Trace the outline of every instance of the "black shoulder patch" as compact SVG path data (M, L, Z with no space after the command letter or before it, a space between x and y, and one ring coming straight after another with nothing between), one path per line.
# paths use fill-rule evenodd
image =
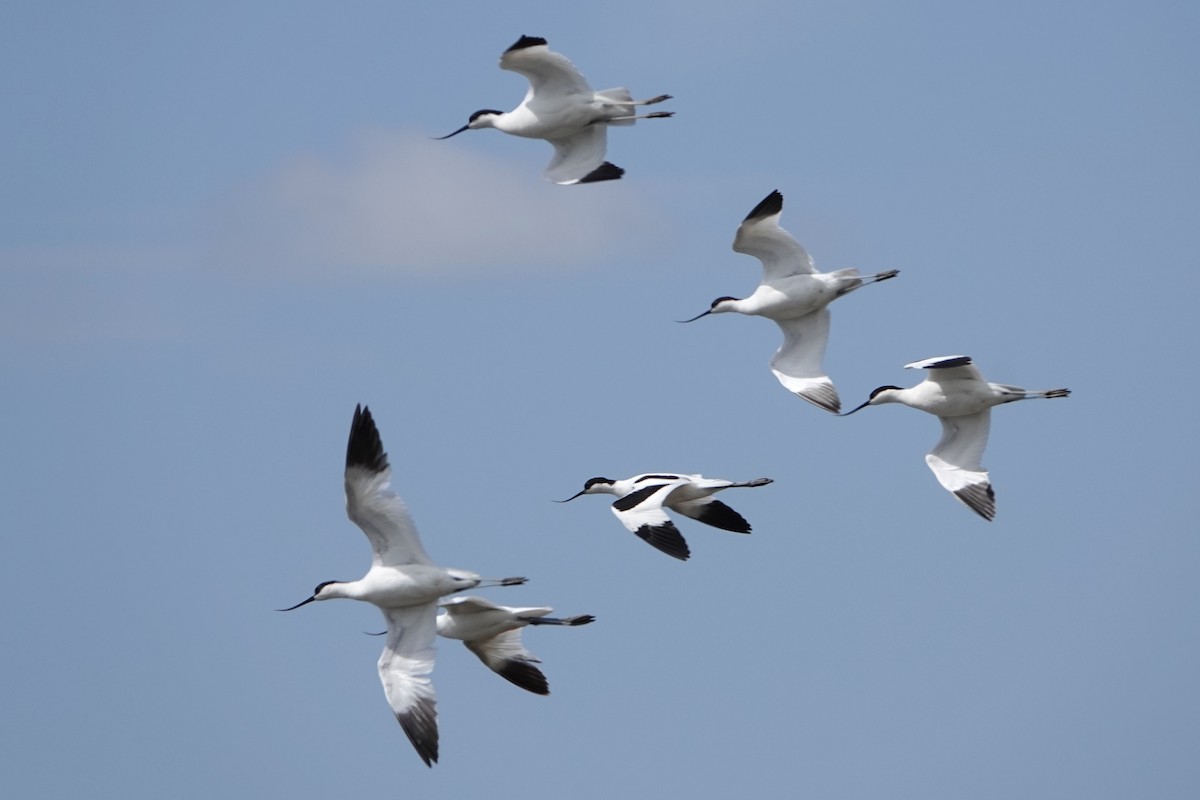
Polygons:
M649 544L664 553L680 560L687 560L690 556L688 545L674 524L668 521L667 523L657 526L644 525L636 531L637 535Z
M535 666L528 661L517 659L507 660L496 672L507 680L523 689L536 694L543 695L549 695L548 683L543 673Z
M959 357L945 359L925 367L928 369L936 369L957 367L969 365L973 362L970 356L961 356Z
M438 732L436 718L436 706L433 700L425 698L420 700L405 713L396 715L399 723L420 757L426 765L431 767L438 759Z
M547 41L545 38L523 35L512 45L506 49L505 53L536 46L547 45Z
M673 481L679 479L680 476L667 474L648 474L638 478L636 482L639 483L648 480L664 480Z
M620 179L626 171L622 168L618 167L609 162L605 162L577 182L582 184Z
M760 202L746 217L744 221L768 217L781 213L783 202L783 195L776 189Z
M620 498L613 503L613 508L619 511L627 511L635 507L659 490L665 488L665 484L657 484L636 490Z
M728 531L747 534L751 532L751 525L737 512L722 502L715 500L711 500L702 505L694 517L697 521Z
M364 406L356 406L347 447L346 467L362 467L374 472L381 472L388 469L387 455L383 448L380 436L368 407Z

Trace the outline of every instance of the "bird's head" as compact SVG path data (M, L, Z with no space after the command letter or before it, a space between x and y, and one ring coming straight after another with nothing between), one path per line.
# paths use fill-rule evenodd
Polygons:
M330 599L345 596L341 589L345 582L338 581L325 581L316 586L312 595L305 600L291 607L284 609L280 609L280 611L287 611L294 610L311 602Z
M565 503L585 494L611 493L615 480L603 477L595 477L587 480L584 485L583 489L565 500L555 502Z
M708 310L690 319L678 321L682 323L692 322L710 314L721 313L733 311L732 304L736 302L740 299L728 296L723 296L713 300Z
M447 139L467 130L474 130L484 128L493 127L495 121L503 112L491 109L482 109L470 115L468 123L450 134L442 137L432 137L438 140L442 140Z
M874 389L870 394L869 399L850 411L840 414L840 416L847 416L856 412L870 405L878 405L891 402L896 402L897 398L895 394L897 392L904 391L902 387L891 385L886 385Z

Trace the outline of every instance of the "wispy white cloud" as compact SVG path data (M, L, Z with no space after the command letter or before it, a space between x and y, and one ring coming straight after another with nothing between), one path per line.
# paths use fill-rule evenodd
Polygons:
M263 275L344 276L347 271L372 273L405 272L484 274L494 272L579 268L653 241L659 215L641 193L627 181L561 188L540 179L541 164L530 171L528 159L517 163L479 154L466 142L437 142L417 134L373 132L360 137L344 160L307 156L292 159L262 181L243 190L220 215L208 256L217 266ZM532 140L524 144L549 158L549 146Z

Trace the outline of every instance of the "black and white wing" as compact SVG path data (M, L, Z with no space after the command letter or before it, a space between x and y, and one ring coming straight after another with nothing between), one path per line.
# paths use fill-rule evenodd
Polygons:
M591 125L568 137L547 140L553 145L555 153L543 174L544 179L563 185L598 182L619 179L624 173L623 169L605 161L607 125Z
M526 77L531 85L526 97L526 103L536 97L555 97L573 94L592 94L593 91L582 74L568 58L549 49L545 38L523 36L502 54L498 65L503 69L516 72Z
M611 507L613 512L626 528L660 551L680 560L688 560L690 553L686 542L663 508L663 504L675 482L651 484L633 491L613 503Z
M420 757L428 767L438 760L438 734L435 692L429 676L434 667L437 604L429 603L424 605L389 609L382 609L387 623L387 642L378 663L379 674L389 704L402 728Z
M926 457L926 461L941 485L958 499L985 519L992 521L995 515L995 497L987 471L981 465L982 455L986 447L990 424L990 408L974 414L940 418L943 428L943 434L935 447Z
M391 472L386 454L369 408L358 406L355 411L347 447L345 475L346 510L348 515L366 534L373 548L375 565L396 566L415 563L428 564L433 563L424 550L415 525L402 499L389 489Z
M750 212L738 228L732 248L736 252L752 255L762 262L764 273L764 282L798 274L812 274L816 271L811 257L795 238L778 224L782 212L783 196L777 191L773 191Z
M984 378L969 356L956 355L929 358L907 364L904 368L921 369L927 370L927 379L938 383L968 381L985 382Z
M829 338L831 315L829 309L825 307L801 317L776 321L784 334L784 341L773 357L770 364L772 371L783 386L803 399L831 413L840 413L840 399L833 383L823 369L823 359Z
M548 684L544 675L535 665L539 660L522 646L520 629L513 629L484 640L472 640L464 641L464 645L472 652L490 669L512 683L532 693L543 695L549 694Z

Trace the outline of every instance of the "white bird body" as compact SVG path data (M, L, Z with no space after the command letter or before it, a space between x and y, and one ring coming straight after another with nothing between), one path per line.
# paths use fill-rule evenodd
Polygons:
M314 601L343 598L369 602L380 608L387 623L387 639L378 664L380 678L391 709L422 760L430 766L438 759L438 736L435 694L429 676L434 666L438 600L447 595L479 586L485 581L475 572L438 566L425 554L416 527L402 499L389 490L391 470L369 408L356 407L347 447L345 478L347 516L365 532L373 548L373 564L364 577L355 581L327 581L318 585L311 597L286 610L293 610ZM500 586L524 583L523 577L498 580Z
M942 437L925 459L941 485L967 506L989 521L995 517L995 497L988 472L981 464L990 429L990 409L995 406L1024 399L1051 399L1069 396L1069 389L1059 389L1031 391L1017 386L987 382L968 356L957 355L931 358L906 364L904 368L927 369L925 380L910 388L883 386L873 390L867 401L845 415L851 414L869 405L898 403L938 416L943 426Z
M656 104L671 98L667 95L635 101L627 89L620 87L597 92L592 89L584 77L568 58L549 49L544 38L523 36L501 55L500 68L521 74L529 80L530 86L522 103L509 112L486 109L474 112L465 126L442 138L449 138L467 130L494 128L510 135L548 140L556 151L544 174L547 179L560 184L589 183L620 178L624 170L606 161L606 130L609 125L631 125L638 119L671 117L673 111L636 115L637 106Z
M897 269L862 278L857 269L849 268L826 273L817 272L809 254L778 222L782 212L782 195L775 190L756 206L739 226L733 245L733 251L755 256L763 265L763 279L754 292L746 298L720 297L713 301L709 310L685 322L690 322L709 314L738 313L773 319L780 327L785 339L771 360L771 370L783 386L805 400L833 413L840 411L840 397L822 365L830 328L830 315L827 306L835 300L865 285L896 277Z
M764 317L776 321L788 320L809 315L822 309L837 298L863 285L857 269L848 269L830 273L800 274L763 281L749 297L741 299L728 300L711 313L733 312Z
M597 477L588 480L581 491L561 502L567 502L585 494L612 494L618 497L610 509L626 528L657 549L680 560L687 560L691 554L686 542L666 512L667 508L706 524L733 532L751 533L751 526L742 516L725 504L711 497L715 493L729 488L756 487L772 483L773 479L761 478L746 482L737 482L721 479L710 479L698 474L657 472L642 474L619 480Z
M549 607L512 607L500 606L480 597L468 596L449 599L442 603L443 613L437 617L437 634L444 637L459 640L490 669L516 685L536 694L549 694L548 684L543 673L535 666L540 660L524 648L521 639L520 629L529 625L579 626L595 620L590 614L564 618L547 617L554 610Z

